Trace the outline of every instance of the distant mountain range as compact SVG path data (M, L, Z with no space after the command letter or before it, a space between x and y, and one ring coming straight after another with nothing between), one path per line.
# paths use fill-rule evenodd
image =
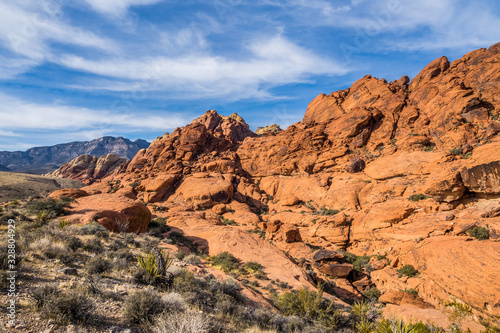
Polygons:
M124 158L132 159L140 149L149 147L150 143L144 140L139 139L134 141L121 137L114 137L106 136L91 141L73 142L51 146L31 148L24 152L20 151L11 152L5 151L0 151L0 171L13 171L25 173L42 174L52 172L62 165L83 154L95 156L100 156L112 153Z

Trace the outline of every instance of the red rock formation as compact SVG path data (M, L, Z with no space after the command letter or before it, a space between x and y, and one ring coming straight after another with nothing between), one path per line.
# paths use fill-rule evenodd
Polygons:
M338 277L334 291L344 299L362 299L361 293L374 286L381 290L393 313L417 306L420 316L445 302L457 299L471 305L476 316L495 321L500 315L500 292L498 288L500 222L499 205L500 131L500 43L487 49L476 50L451 63L443 56L427 66L410 82L408 76L392 82L367 76L357 81L348 89L317 97L309 105L303 120L283 131L256 136L238 116L223 117L211 110L188 125L156 139L148 149L141 150L129 164L85 189L92 196L76 199L80 206L93 199L94 209L101 209L100 193L111 192L105 198L137 198L151 207L153 203L163 208L156 215L168 218L168 223L193 238L211 254L228 250L244 261L257 261L272 275L297 287ZM371 256L370 264L356 270L338 250ZM466 232L475 226L488 227L491 239L479 241L468 237ZM411 264L421 273L415 277L399 276L397 269ZM398 290L415 289L420 297L414 299ZM87 178L101 173L77 169L77 173ZM219 215L240 225L223 226ZM136 231L144 230L148 222L142 221ZM327 252L311 253L311 246Z

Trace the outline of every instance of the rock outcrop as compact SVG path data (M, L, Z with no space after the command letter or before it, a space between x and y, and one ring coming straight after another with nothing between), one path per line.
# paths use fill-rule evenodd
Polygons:
M260 262L265 270L296 287L325 283L335 277L335 284L330 286L337 296L345 300L362 300L364 292L374 287L380 290L392 313L412 308L420 314L438 311L444 302L456 300L470 304L476 318L495 322L500 314L500 292L498 288L500 253L499 175L500 165L500 43L487 49L476 50L451 63L444 57L434 60L412 80L405 76L391 83L368 75L357 81L348 89L316 97L308 106L303 121L290 126L285 130L254 135L239 116L224 117L211 110L188 125L156 139L149 147L138 152L131 162L84 189L90 196L77 199L78 205L85 207L92 201L107 227L116 228L112 221L117 216L103 212L119 210L105 207L99 201L128 198L127 204L144 202L155 215L167 218L169 225L183 232L210 254L228 250L242 260ZM476 225L489 229L489 240L476 240L467 235ZM419 272L409 277L397 271L409 264ZM78 171L90 180L100 174L93 169ZM145 219L139 225L134 231L145 230Z
M129 161L125 158L121 158L117 155L113 154L109 154L99 157L87 155L82 155L63 165L57 170L52 173L51 176L56 177L68 178L78 180L84 183L89 184L95 181L103 178L117 171Z

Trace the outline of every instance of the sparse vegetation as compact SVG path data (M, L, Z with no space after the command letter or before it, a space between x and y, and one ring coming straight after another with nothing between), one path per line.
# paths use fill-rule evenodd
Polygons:
M415 266L410 265L406 265L401 268L397 270L399 277L405 276L410 277L414 277L418 275L419 273L420 272L413 267Z
M212 265L217 267L226 272L229 272L238 269L239 265L239 261L230 253L226 251L212 257L211 258Z
M318 210L313 212L313 215L320 215L331 216L335 215L341 211L334 209L329 209L325 207L323 207Z
M490 236L489 231L487 228L479 226L475 226L467 232L469 236L473 237L479 240L485 240L489 239Z
M421 193L417 194L415 194L411 195L408 199L411 201L418 202L416 201L424 200L430 197L428 196L427 196Z
M159 314L163 312L164 308L164 304L161 299L160 295L157 292L148 290L142 290L134 293L127 298L124 305L124 315L125 319L131 323L137 324L146 322L151 322L154 316Z

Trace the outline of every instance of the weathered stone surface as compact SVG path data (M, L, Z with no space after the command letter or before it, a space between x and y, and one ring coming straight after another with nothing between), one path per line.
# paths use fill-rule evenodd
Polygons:
M300 242L302 239L299 231L297 227L291 224L282 224L280 228L283 239L286 243Z
M436 168L427 179L425 193L433 197L437 201L451 202L460 199L464 194L466 189L459 171L444 170L441 168Z
M353 270L353 265L345 263L327 263L322 265L319 269L321 272L330 276L335 277L344 278L348 276Z
M96 221L111 231L116 232L128 232L141 233L146 231L151 218L151 213L148 208L141 203L124 197L120 197L112 194L99 194L95 195L83 197L76 200L76 204L71 210L71 214L66 218L70 221L84 224Z
M398 305L410 305L423 309L435 308L433 306L425 302L420 298L411 294L402 291L392 290L387 292L380 296L379 301L383 303L386 303Z
M465 168L460 171L463 181L465 185L470 191L479 193L490 194L500 194L500 161L496 161L485 164L477 165L470 168Z
M79 189L62 189L52 192L49 196L49 198L56 199L56 200L61 198L62 197L72 198L74 199L90 195L86 191Z
M200 207L209 208L218 203L227 203L232 198L234 189L233 184L229 181L219 177L209 177L204 178L194 177L185 178L181 184L175 192L172 200L194 205Z
M87 155L82 155L63 165L57 170L52 173L52 176L68 178L79 180L87 184L91 184L96 180L101 179L118 171L127 163L127 159L121 158L117 155L113 154L109 154L99 157Z
M365 161L358 157L354 157L345 167L345 170L350 173L355 173L363 171L363 170L365 167Z

